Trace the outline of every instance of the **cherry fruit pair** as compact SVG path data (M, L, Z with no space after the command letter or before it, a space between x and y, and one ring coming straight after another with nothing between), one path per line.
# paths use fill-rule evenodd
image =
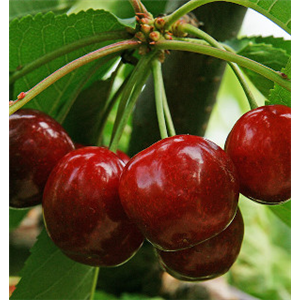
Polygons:
M118 189L119 179L125 163L130 158L124 153L118 150L117 155L103 147L86 147L76 144L76 151L71 139L61 125L53 119L40 111L29 109L23 109L10 116L10 206L16 208L26 208L43 202L43 211L46 227L50 236L56 245L69 257L79 262L90 265L115 266L125 262L132 257L142 244L145 239L133 223L129 221L123 210L118 195Z

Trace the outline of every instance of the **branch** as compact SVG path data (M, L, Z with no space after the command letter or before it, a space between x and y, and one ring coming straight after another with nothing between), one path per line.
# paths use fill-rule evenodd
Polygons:
M89 53L65 65L51 74L28 91L21 93L17 100L10 102L9 113L10 115L16 111L35 97L43 91L48 87L53 84L58 80L77 68L95 60L106 56L114 53L121 52L128 49L134 49L139 47L140 43L135 40L127 40L119 42L104 47Z
M31 62L26 65L20 70L13 72L9 79L9 84L13 83L18 79L24 76L34 70L42 66L59 57L76 50L83 47L93 44L105 41L123 39L130 38L130 34L123 30L118 31L103 32L96 35L84 38L63 46L53 51L46 54L35 60Z

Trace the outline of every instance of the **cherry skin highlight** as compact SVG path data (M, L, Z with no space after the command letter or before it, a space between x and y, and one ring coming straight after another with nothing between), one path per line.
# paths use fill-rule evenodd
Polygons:
M66 154L75 148L71 139L61 125L55 120L41 111L30 109L20 109L9 117L9 162L10 206L16 208L24 208L39 204L41 204L43 191L48 177L51 171L58 161Z
M45 188L43 200L43 214L47 230L54 243L70 258L81 263L94 266L115 266L125 263L136 253L143 243L144 238L136 226L127 217L120 202L118 193L119 179L125 163L115 154L106 148L90 146L74 150L62 158L53 170L50 175Z
M236 166L240 181L240 192L247 197L263 204L277 204L285 202L290 199L291 195L291 108L281 105L270 105L257 108L246 113L235 124L228 136L225 145L225 150L231 158Z
M117 156L126 164L130 159L130 157L124 152L118 149L116 152ZM79 143L75 143L75 147L76 149L84 147L86 147L86 146Z
M236 213L239 193L239 187L235 169L231 160L221 148L212 142L201 137L189 135L178 135L161 140L134 156L125 167L120 180L119 192L122 204L129 218L136 224L147 239L158 249L173 251L191 247L221 232L232 220Z
M202 281L218 277L224 274L229 270L236 260L240 252L244 234L244 225L241 212L238 209L236 216L227 228L217 235L191 248L179 251L171 252L165 252L156 249L157 256L162 268L175 278L185 281Z

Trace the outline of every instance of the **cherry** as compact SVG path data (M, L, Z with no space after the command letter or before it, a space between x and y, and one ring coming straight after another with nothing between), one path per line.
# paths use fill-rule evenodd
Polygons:
M127 154L120 150L117 150L116 153L119 158L126 164L129 162L130 158Z
M227 228L217 235L191 248L179 251L171 252L166 252L156 249L157 256L160 263L164 270L177 279L187 281L199 281L211 279L225 274L231 267L238 257L241 247L244 234L244 225L241 212L238 209L236 216Z
M290 199L291 193L291 108L281 105L270 105L254 109L244 114L235 124L228 136L225 145L225 150L232 159L237 169L240 181L240 192L247 197L258 202L265 204L277 204L282 203Z
M54 243L70 258L81 263L96 266L116 266L124 263L134 255L143 243L144 238L135 225L127 218L120 201L118 193L119 179L124 166L123 161L107 148L90 146L74 150L62 158L51 173L46 185L43 198L43 214L47 230Z
M117 156L126 164L130 159L130 158L127 154L122 151L118 149L116 152ZM75 147L76 149L80 148L85 147L85 146L79 143L75 143Z
M201 137L189 135L178 135L161 140L134 156L125 167L120 180L119 192L122 204L129 218L134 221L148 240L156 247L162 250L177 250L187 248L197 244L215 235L224 229L232 220L236 213L239 188L235 168L231 160L221 148L212 142Z
M73 143L68 135L61 125L51 117L40 111L31 109L20 109L9 117L9 174L10 188L9 203L11 207L18 208L24 208L42 203L42 198L43 190L50 172L60 158L70 151L74 149Z

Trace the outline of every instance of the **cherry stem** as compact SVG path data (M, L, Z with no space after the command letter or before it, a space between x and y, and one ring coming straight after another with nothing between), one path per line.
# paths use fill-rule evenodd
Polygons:
M125 86L120 100L114 125L112 133L112 139L114 139L114 136L124 113L124 111L129 100L134 87L140 76L140 75L147 66L149 62L148 60L149 56L142 56L140 60L138 62L131 74Z
M94 298L94 296L97 284L99 272L100 268L99 267L95 267L94 271L94 275L93 279L91 292L90 296L90 300L93 300Z
M275 82L287 90L291 92L291 84L290 80L282 77L280 73L270 68L255 61L240 55L224 50L219 49L209 46L203 44L203 42L199 43L197 39L190 39L186 40L173 38L173 40L161 40L155 43L155 48L158 50L170 50L187 51L207 55L211 56L227 61L231 62L236 63L241 66L249 69Z
M168 136L172 136L176 135L176 133L172 118L169 107L164 86L162 71L162 63L158 60L154 60L152 63L152 69L154 81L155 95L156 105L158 120L161 136L163 138Z
M117 101L120 97L121 96L128 81L129 77L126 77L124 81L123 81L121 85L111 98L108 103L107 103L103 113L99 119L100 119L99 128L98 132L99 132L97 141L96 145L100 146L102 143L103 134L105 127L105 125L108 119L108 117L113 108Z
M127 124L134 107L139 96L149 76L151 71L150 66L151 61L156 53L155 51L151 51L140 59L129 79L123 92L122 97L120 101L116 119L114 123L113 133L110 142L109 149L114 152L116 151L121 137L125 127Z
M58 69L25 93L25 96L19 99L15 100L9 108L9 113L10 115L16 111L35 97L43 91L48 87L53 84L58 80L66 75L72 71L88 63L111 54L124 51L128 49L134 49L139 47L140 43L135 40L126 40L124 41L118 42L101 48L87 54L78 58Z
M227 50L233 53L235 53L233 49L228 46L222 45L211 36L200 29L193 26L189 24L185 23L186 24L179 24L177 28L183 32L193 35L206 41L212 46L222 50ZM234 72L240 83L243 89L248 101L250 108L253 109L258 107L254 96L241 70L237 64L229 61L228 63Z
M162 92L163 96L163 107L166 121L168 129L169 135L169 136L173 136L177 134L176 133L174 125L170 111L166 95L164 87L164 85L162 86L163 90Z
M161 67L161 63L156 59L155 58L152 62L152 70L154 83L155 99L156 106L156 110L161 138L162 139L168 137L167 127L164 113L163 100L164 96L163 95L164 89L163 84L163 80Z

